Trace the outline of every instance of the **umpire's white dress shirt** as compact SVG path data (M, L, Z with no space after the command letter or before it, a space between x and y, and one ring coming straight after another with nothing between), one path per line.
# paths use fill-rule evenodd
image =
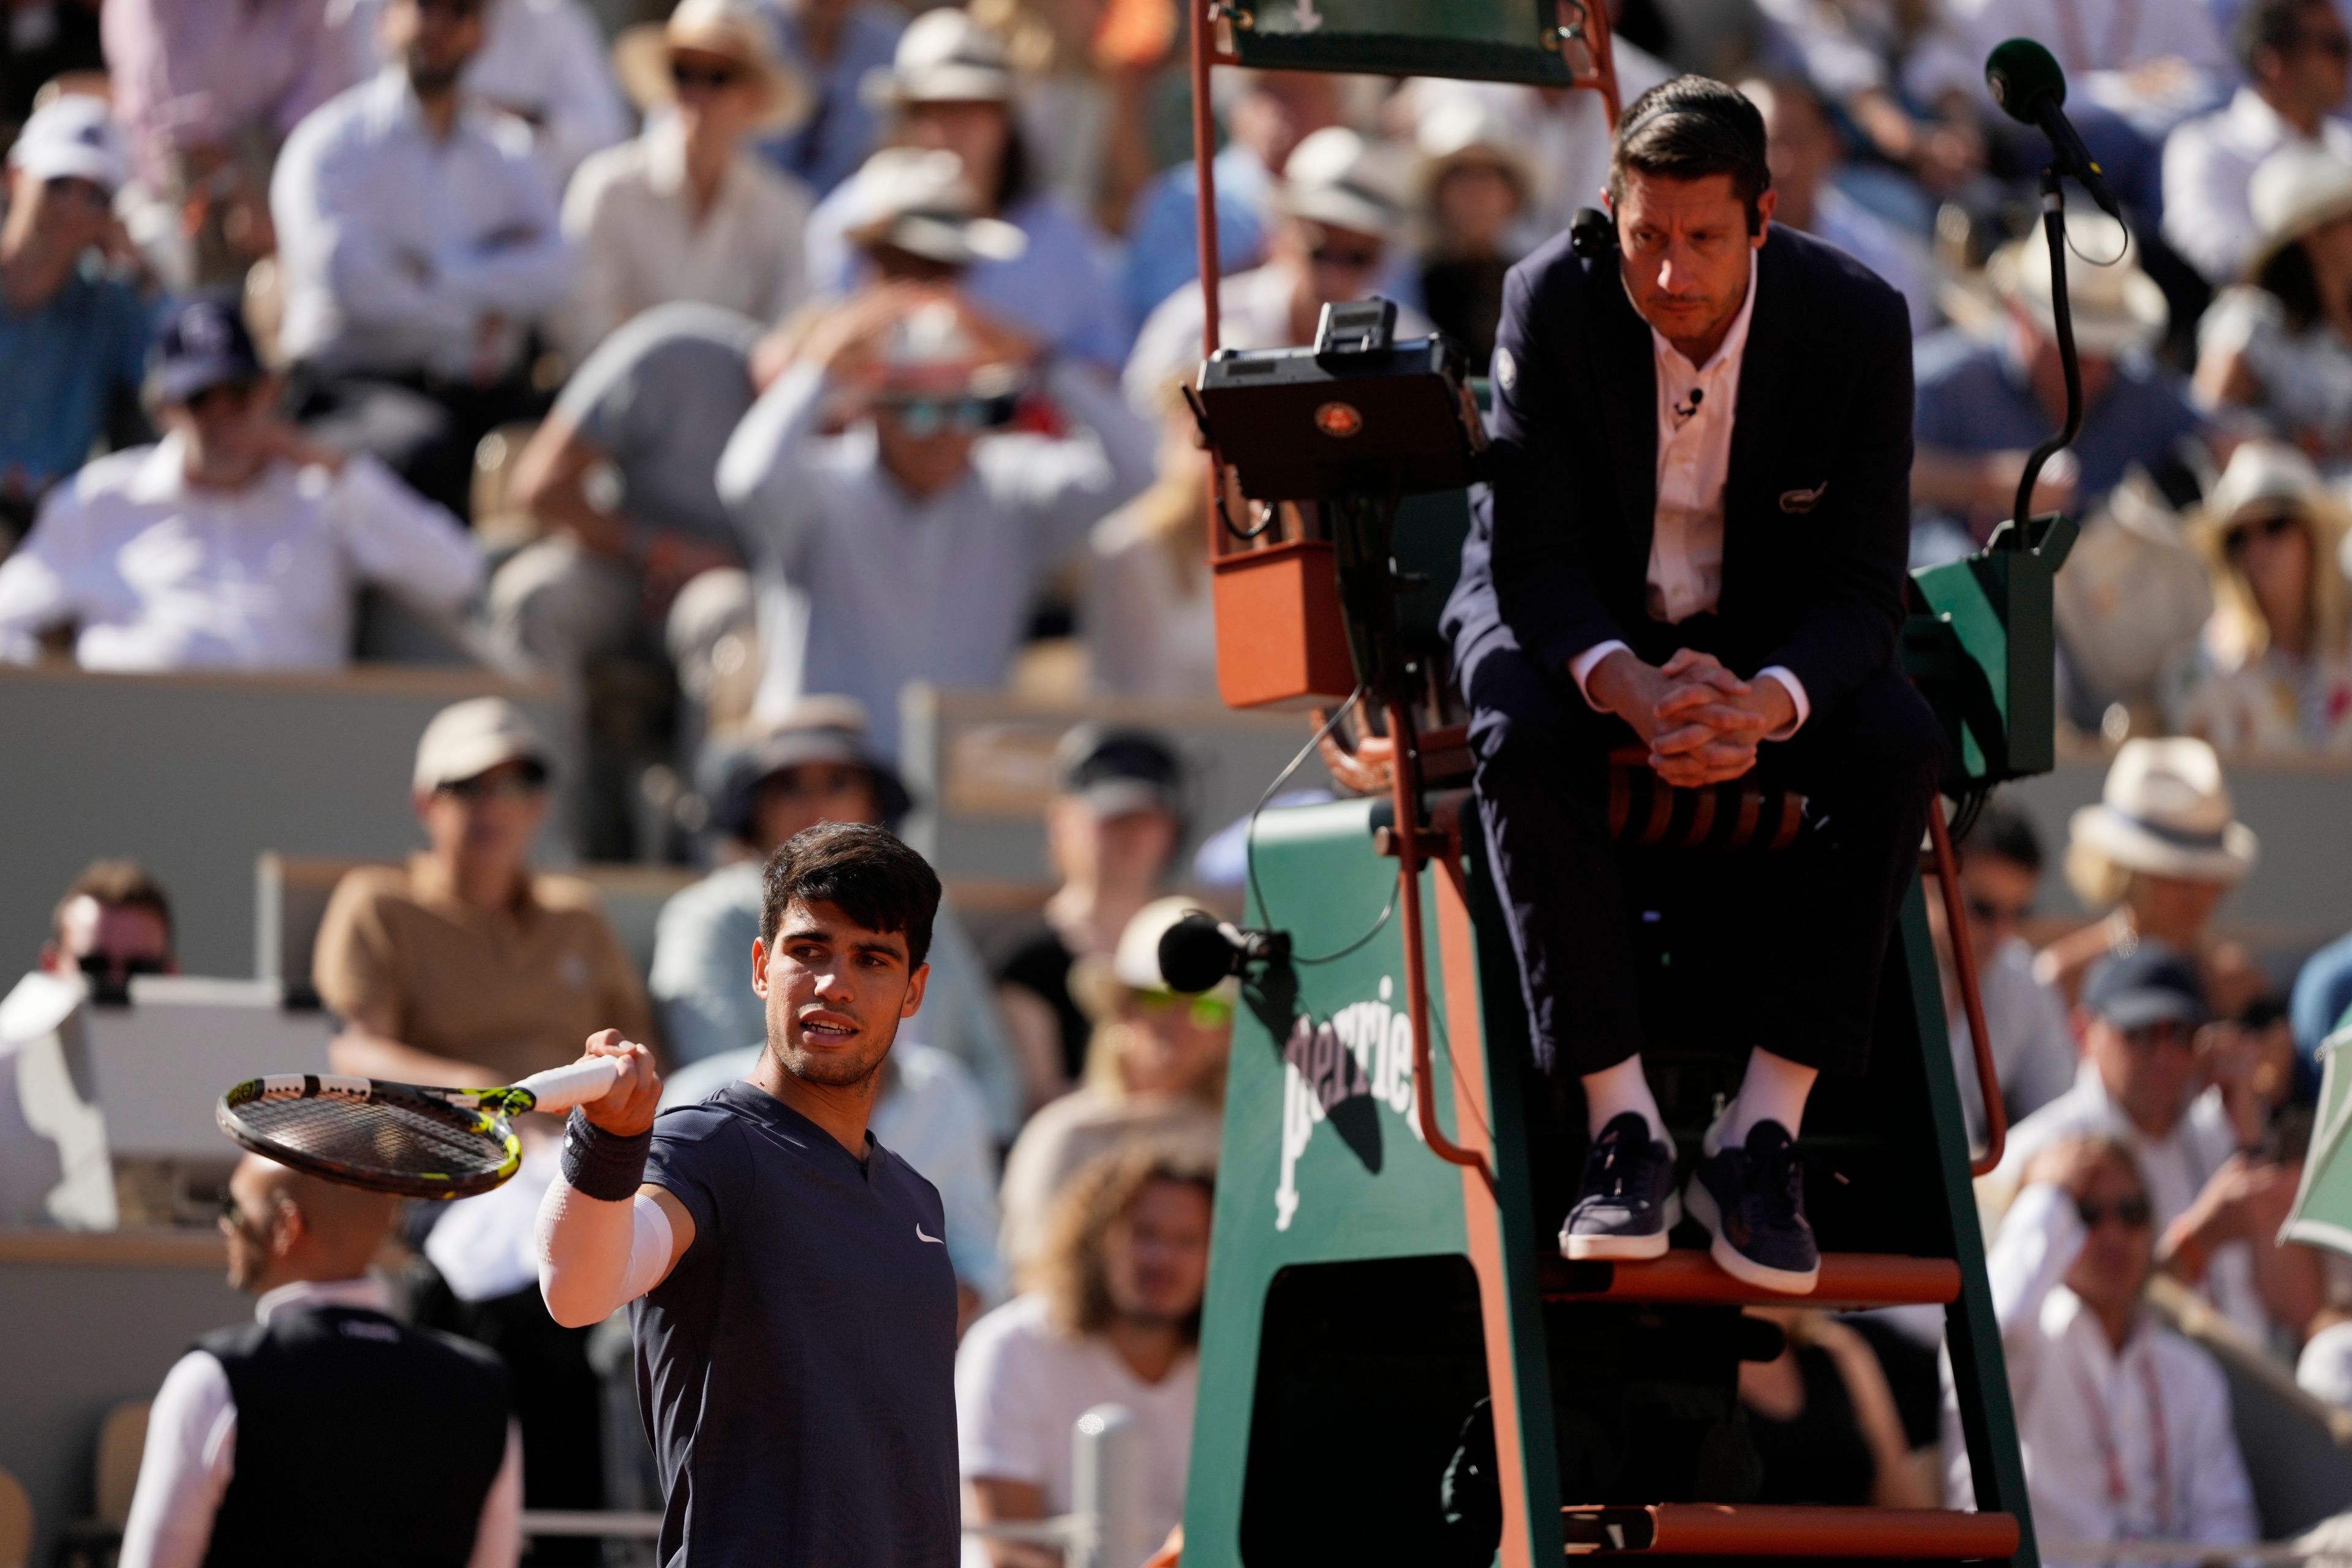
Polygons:
M193 1349L173 1366L152 1405L136 1487L118 1562L119 1568L199 1568L208 1551L215 1517L234 1475L237 1415L226 1370L211 1352ZM503 1463L485 1499L467 1568L512 1568L520 1550L521 1449L520 1432L510 1422ZM388 1290L377 1279L334 1281L297 1281L265 1293L256 1301L256 1320L265 1323L283 1310L341 1306L383 1312L388 1310Z
M1654 328L1651 328L1655 370L1657 436L1654 534L1647 575L1647 606L1652 618L1673 626L1716 609L1720 599L1724 504L1742 366L1759 285L1759 253L1751 247L1747 295L1722 343L1704 365L1696 367ZM1803 725L1810 713L1809 699L1799 679L1785 667L1772 666L1757 672L1779 680L1791 696L1796 717L1765 739L1785 740ZM1580 691L1601 659L1628 644L1612 637L1586 649L1570 660L1570 671Z

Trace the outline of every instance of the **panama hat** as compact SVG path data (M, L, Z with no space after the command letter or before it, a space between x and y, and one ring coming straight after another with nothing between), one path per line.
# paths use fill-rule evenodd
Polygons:
M2316 146L2290 145L2273 153L2254 170L2248 190L2249 207L2257 231L2257 242L2245 265L2243 277L2256 279L2280 252L2326 223L2352 211L2352 163Z
M957 154L942 149L896 147L878 150L860 167L843 200L848 215L845 236L858 245L887 246L946 266L961 267L982 260L1010 260L1024 253L1027 237L1016 226L978 214L978 202Z
M2217 753L2207 741L2188 737L2130 740L2119 750L2105 779L2100 803L2076 810L2069 823L2073 844L2091 849L2123 869L2199 881L2236 884L2251 870L2258 852L2257 836L2236 818Z
M1522 150L1515 144L1508 126L1483 98L1465 94L1446 96L1421 118L1413 142L1419 161L1415 172L1416 199L1427 204L1445 174L1465 163L1482 163L1499 168L1519 191L1523 202L1536 187L1533 167Z
M921 103L973 102L1009 102L1014 95L1015 79L1003 43L964 11L951 7L927 11L908 25L901 36L891 66L869 72L861 83L861 94L877 107L899 107Z
M2163 336L2169 320L2168 307L2159 286L2138 266L2137 247L2122 225L2100 213L2070 215L2065 274L2075 340L2082 352L2105 357L2151 345ZM2046 239L2038 226L2032 234L2000 248L1987 264L1986 276L1998 294L2022 308L2047 337L2055 335L2050 260Z
M767 107L757 127L762 133L786 130L803 123L813 107L813 95L803 73L778 53L775 34L765 12L749 0L681 0L666 23L639 25L625 30L614 42L613 56L615 75L639 108L650 110L673 103L677 92L670 73L673 57L681 51L726 58L745 71L761 87Z
M1354 232L1384 237L1392 236L1402 216L1400 205L1390 188L1382 164L1360 136L1343 127L1326 127L1303 139L1288 158L1276 204L1285 216Z

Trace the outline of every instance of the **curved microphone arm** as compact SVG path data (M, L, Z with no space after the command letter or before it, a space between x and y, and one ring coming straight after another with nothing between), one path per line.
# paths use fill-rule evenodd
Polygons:
M2077 438L2083 421L2083 398L2080 363L2073 331L2065 261L2066 248L2063 200L2060 172L2054 163L2042 170L2041 185L2044 232L2050 254L2051 287L2054 334L2063 366L2066 400L2063 428L2036 447L2027 460L2015 495L2011 548L2031 549L2028 524L2032 514L2032 499L2040 474L2048 460Z

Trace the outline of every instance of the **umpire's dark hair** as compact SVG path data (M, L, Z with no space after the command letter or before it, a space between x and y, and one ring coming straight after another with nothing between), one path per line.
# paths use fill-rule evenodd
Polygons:
M2327 5L2330 0L2254 0L2241 12L2231 28L2232 51L2249 78L2256 77L2256 56L2266 49L2284 56L2303 36L2303 17L2308 11Z
M1622 209L1629 174L1691 182L1717 174L1729 174L1734 192L1747 206L1749 234L1759 232L1762 221L1758 200L1770 186L1765 123L1756 105L1734 87L1707 77L1684 74L1642 93L1622 114L1614 142L1608 184L1612 205Z
M859 925L873 931L904 932L910 968L926 962L941 895L941 882L924 858L887 829L866 824L824 822L803 830L775 849L765 861L762 875L761 939L772 944L788 905L793 901L834 903Z
M1962 858L1978 854L2007 860L2038 875L2043 868L2046 854L2040 836L2028 815L2009 800L1997 796L1986 803L1958 846Z

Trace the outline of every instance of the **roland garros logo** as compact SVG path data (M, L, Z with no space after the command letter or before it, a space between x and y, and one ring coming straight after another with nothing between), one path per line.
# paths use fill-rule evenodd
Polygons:
M1360 1099L1385 1108L1400 1119L1417 1140L1422 1136L1413 1114L1412 1043L1410 1016L1391 1006L1393 983L1385 975L1380 982L1377 1000L1351 1003L1320 1024L1304 1014L1297 1018L1283 1046L1284 1093L1281 1176L1275 1196L1276 1230L1288 1229L1301 1203L1295 1172L1316 1131L1343 1103Z

